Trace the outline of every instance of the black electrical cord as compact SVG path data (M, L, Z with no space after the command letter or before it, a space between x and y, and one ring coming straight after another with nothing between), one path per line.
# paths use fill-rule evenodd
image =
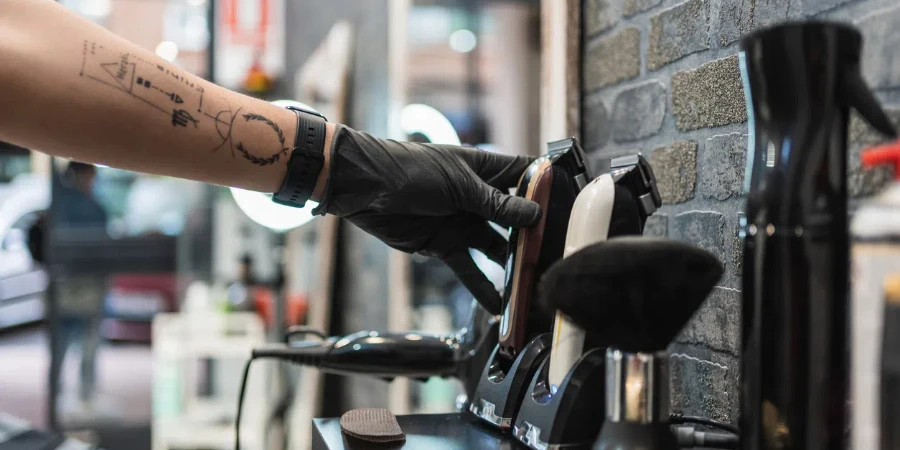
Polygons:
M240 428L243 404L247 382L251 365L255 358L254 356L251 356L246 363L243 373L239 394L235 424L235 450L241 450L240 439Z
M738 427L733 425L711 419L694 416L686 416L682 414L670 414L669 422L674 425L690 423L702 425L727 431L736 435L740 434Z
M329 337L323 332L312 327L306 326L290 326L286 331L283 338L285 344L290 345L293 337L297 335L304 334L311 334L316 336L323 340Z
M738 449L740 442L738 436L730 434L718 433L706 433L702 445L708 448L731 449Z

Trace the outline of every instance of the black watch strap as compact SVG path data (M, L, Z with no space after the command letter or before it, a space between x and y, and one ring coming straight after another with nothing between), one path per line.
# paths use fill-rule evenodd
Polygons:
M324 163L324 148L326 129L326 119L318 113L296 107L289 106L286 108L296 112L298 121L297 130L294 145L287 166L287 171L280 188L273 196L273 201L279 204L295 207L304 207L306 202L311 196Z

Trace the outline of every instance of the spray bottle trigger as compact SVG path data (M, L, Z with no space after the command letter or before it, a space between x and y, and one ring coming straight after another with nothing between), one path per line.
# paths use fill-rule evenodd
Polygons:
M900 141L885 144L865 149L861 154L861 160L863 167L869 168L879 165L890 164L894 167L894 179L900 179Z

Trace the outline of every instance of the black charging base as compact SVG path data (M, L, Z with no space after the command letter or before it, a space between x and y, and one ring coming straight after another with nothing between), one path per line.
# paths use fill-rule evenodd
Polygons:
M544 450L550 448L590 449L599 434L605 412L605 348L595 348L585 353L572 367L556 391L552 393L548 380L550 358L544 358L543 362L535 374L521 402L520 408L514 422L514 435L517 440L535 450Z
M550 335L545 333L538 336L528 343L510 366L499 352L499 346L494 350L484 369L474 396L468 410L484 422L496 427L505 432L510 430L522 399L525 394L529 384L541 363L545 360L549 352L551 341Z

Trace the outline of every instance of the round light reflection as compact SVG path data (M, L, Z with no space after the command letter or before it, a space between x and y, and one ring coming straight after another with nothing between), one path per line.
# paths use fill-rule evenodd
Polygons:
M112 0L82 0L78 5L79 12L83 15L95 20L102 20L110 15L112 8Z
M462 53L467 53L472 51L477 45L477 38L473 32L467 29L461 29L453 32L449 38L449 46L455 51Z
M441 113L433 107L422 104L408 104L401 111L400 120L402 129L405 134L410 135L417 133L424 135L431 143L453 145L460 145L460 140L456 131L448 119Z
M174 62L178 55L178 45L171 41L162 41L156 46L155 52L158 56L170 62Z

